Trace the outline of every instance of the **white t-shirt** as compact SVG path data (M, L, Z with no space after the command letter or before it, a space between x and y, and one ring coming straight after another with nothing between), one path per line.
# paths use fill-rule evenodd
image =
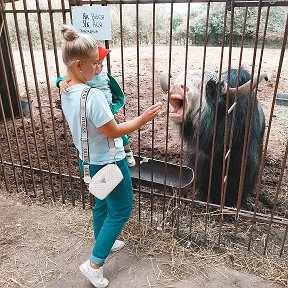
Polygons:
M102 165L121 160L125 158L125 154L121 137L114 139L116 150L115 158L109 151L109 146L108 139L97 129L110 121L114 118L103 92L95 88L91 88L87 98L86 107L87 127L88 131L90 164ZM66 89L67 94L63 93L61 95L61 101L62 109L72 134L74 144L79 151L80 159L82 159L81 134L80 107L80 100L83 89L88 86L84 84L77 84Z

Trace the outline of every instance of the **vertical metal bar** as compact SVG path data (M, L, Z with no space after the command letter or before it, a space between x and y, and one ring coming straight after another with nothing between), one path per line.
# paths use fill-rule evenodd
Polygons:
M6 135L7 139L9 154L11 159L12 165L12 169L14 176L17 191L20 191L17 189L19 189L17 185L18 185L18 180L15 171L15 169L13 155L11 155L11 145L10 141L9 134L7 131L7 125L2 102L2 96L0 91L0 111L3 116L3 122ZM1 164L3 172L3 174L5 182L6 190L9 191L10 191L10 187L8 179L8 176L6 175L5 168L4 163L3 165L4 160L2 155L2 151L0 148L1 160Z
M51 115L52 124L53 130L54 142L56 150L57 158L58 172L60 176L61 186L61 191L63 191L62 174L60 160L60 156L58 142L56 138L55 120L53 106L53 102L51 96L50 82L48 69L46 52L45 48L44 39L44 35L42 27L42 21L40 13L39 0L36 0L37 13L39 26L39 30L42 49L42 53L43 57L45 72L46 77L47 91L48 96ZM52 192L53 200L56 201L56 197L54 188L52 184ZM48 169L50 172L50 161L48 157ZM52 177L52 173L50 176L51 182L52 183L53 183ZM53 31L52 27L51 28ZM63 198L63 193L62 196Z
M165 165L164 169L165 173L164 182L164 188L163 209L163 215L162 228L164 231L165 227L165 223L164 219L165 219L166 208L167 186L166 187L167 181L167 165L168 145L168 138L169 130L168 132L169 122L169 104L167 104L167 111L166 122L167 122L165 134L166 135L165 140ZM168 71L168 75L171 75L172 55L172 37L173 25L172 27L173 21L173 0L171 0L170 10L170 14L169 41L169 56ZM169 103L170 91L170 89L168 89L167 99L167 103ZM170 87L170 77L168 77L168 87ZM173 225L175 223L172 223L172 227ZM174 220L172 217L172 221Z
M72 16L72 11L71 6L72 8L71 3L69 0L69 5L70 15L69 19L70 17L70 21L73 25ZM78 1L76 1L76 5L78 6L79 5ZM82 2L79 4L82 5ZM69 24L65 22L67 21L63 22L66 23L67 24ZM66 15L65 16L66 18Z
M107 61L108 73L111 73L110 64L110 55L108 54L106 58ZM90 203L91 207L94 207L95 202L95 198L90 194ZM108 48L109 48L109 45L107 41L105 41L105 47ZM92 6L92 2L93 1L89 0L89 5ZM81 0L80 5L82 5L82 1ZM102 6L103 4L103 3L105 0L104 1L102 0ZM82 175L81 176L82 178Z
M4 128L6 136L8 147L9 157L10 155L12 165L12 169L15 181L16 189L18 193L19 191L18 177L16 171L16 167L14 164L14 159L12 151L13 151L11 144L8 127L7 125L5 113L2 100L2 95L0 95L1 96L0 101L0 111L3 116L3 120ZM2 55L2 50L0 50L0 54ZM6 189L9 190L11 189Z
M0 27L0 38L1 36L3 31L5 19L4 16L5 16L3 12L5 11L5 8L6 4L2 1L4 0L1 0L0 4L1 6L1 14L3 14L3 16L1 20Z
M172 217L173 215L172 222L172 226L176 226L176 235L179 233L180 229L179 224L180 226L180 197L181 189L179 184L179 188L177 191L175 188L175 194L173 198L173 212ZM182 116L181 131L181 135L182 135L181 139L182 147L181 145L182 150L180 150L180 163L182 161L181 157L183 153L183 144L184 124L184 117L183 118ZM185 65L186 71L185 69L184 86L186 86L187 76L187 57L186 58ZM165 175L165 184L167 180L168 171L167 173L167 162L165 168L166 168ZM181 179L182 173L182 169L180 165L180 172L179 179ZM186 89L184 89L184 100L186 96ZM171 5L174 13L173 4L174 6L174 4L172 0ZM185 110L185 100L183 103L183 110ZM173 42L172 30L171 33L171 38ZM173 19L171 19L171 24L173 24ZM167 139L167 146L168 144L168 137ZM186 56L187 54L187 49L186 51ZM184 115L184 113L183 112L183 117Z
M23 52L18 21L18 15L16 12L16 8L14 0L12 0L12 6L13 10L14 22L16 30L16 36L21 62L22 71L25 85L25 91L28 99L29 91L29 87L28 83L27 76L24 59L25 58ZM21 104L19 106L22 124L23 126L23 131L27 153L31 176L32 180L34 195L36 198L36 192L35 177L34 173L32 169L33 165L29 144L27 133L26 124L26 120L25 122ZM44 184L43 175L43 174L40 161L39 158L39 152L36 139L36 136L31 105L29 105L29 109L30 113L31 121L32 132L35 146L35 151L37 156L38 164L40 171L40 175L42 186L43 192L45 188Z
M12 47L10 39L9 30L9 28L6 19L5 20L5 30L7 34L7 40L10 56L10 58L12 66L13 71L16 71L15 65L13 55ZM22 112L22 105L18 102L20 102L19 95L19 87L18 83L17 76L16 72L15 72L13 76L17 89L17 99L18 107L21 118L23 127L25 127L25 123ZM25 137L25 141L28 157L30 156L28 148L27 140ZM33 179L33 188L35 192L35 188L34 177ZM24 128L23 130L24 136L26 136L26 132ZM32 170L30 170L32 175L31 176L33 175ZM30 164L31 162L31 158L29 162ZM16 14L15 12L14 10L14 14ZM15 0L11 0L13 1ZM11 100L11 97L10 98Z
M155 35L156 15L155 4L155 0L153 0L152 27L152 72L152 106L155 102L155 53ZM154 201L155 196L154 195L154 170L152 165L151 174L151 189L150 200L151 206L150 223L151 227L153 225ZM153 162L154 156L154 142L155 122L153 118L152 125L152 153L151 157Z
M67 165L68 171L68 175L70 186L72 197L72 205L75 206L75 201L73 197L74 196L73 191L73 181L71 167L72 167L71 162L71 160L69 156L69 147L68 142L67 127L64 114L63 113L62 109L61 108L61 113L63 121L63 128L65 144L65 152ZM81 172L80 175L81 190L82 198L82 205L85 206L84 195L83 187L83 183L82 179L83 179ZM90 205L92 208L93 204L93 199L91 194L89 198L90 202ZM69 1L70 19L72 23L72 21L71 5ZM65 22L66 24L66 15L63 11L62 15L64 24ZM66 10L65 9L65 5L64 0L62 0L62 11ZM65 201L65 197L64 192L62 198L62 202L64 205ZM77 5L82 5L82 1L77 1ZM61 97L60 93L58 97Z
M265 240L265 244L263 253L265 256L268 245L269 237L271 228L273 221L274 215L275 213L278 196L280 193L281 186L285 169L286 169L286 164L288 152L288 139L286 142L286 148L283 160L280 174L276 191L275 198L274 196L273 208L272 208L270 221L268 226L267 235Z
M83 179L83 174L80 170L80 168L79 166L80 183L82 199L82 205L84 210L85 206L85 192L88 189ZM89 193L89 197L90 207L93 208L95 204L95 200L93 195ZM71 183L71 189L73 189L73 182L72 173L70 170L70 175L71 175L70 179ZM109 63L108 67L108 71L110 71L110 65L109 58L110 60L110 56L108 53L107 62L108 63ZM82 6L82 0L79 0L77 3L78 6ZM77 150L77 156L79 160L79 153ZM69 167L71 166L69 163ZM108 45L107 48L109 47ZM64 118L64 115L63 116Z
M214 121L213 130L213 137L211 151L211 158L210 167L209 178L208 189L206 206L205 223L205 235L207 234L208 220L209 205L211 192L212 179L213 169L215 146L216 136L217 127L218 107L219 99L220 95L221 83L222 82L218 81L217 88L216 105ZM219 81L221 78L223 62L224 49L226 33L227 17L228 6L228 2L226 2L225 7L225 11L223 23L222 41L221 45L221 49L220 64L218 77Z
M240 181L239 186L238 195L243 193L243 189L245 178L245 174L246 170L245 163L247 147L249 130L249 116L253 117L252 116L251 101L248 101L247 110L245 120L245 131L243 149L242 156L242 160L240 176ZM252 68L251 79L250 91L252 91L252 89L254 74L256 58L257 46L259 35L260 20L261 14L262 0L258 1L258 10L257 17L256 32L254 44L254 48L253 59Z
M125 96L125 78L124 61L124 49L125 41L123 40L124 36L123 29L123 13L122 4L122 0L120 0L119 5L120 6L119 9L120 13L119 15L120 33L120 39L121 65L121 71L122 85L122 89ZM124 115L126 115L126 112L125 105L123 109ZM137 155L141 156L139 154ZM140 191L137 192L140 193ZM139 153L139 149L138 152ZM139 168L140 170L140 167Z
M52 35L53 47L55 61L57 76L61 75L60 74L59 64L58 57L57 43L55 34L54 23L53 10L52 12L51 0L48 0L48 7L50 23L51 31Z
M12 169L15 181L16 188L17 192L19 192L18 175L17 177L16 169L14 163L14 159L12 151L12 148L9 135L8 128L6 120L5 111L3 105L1 92L0 94L0 111L2 115L5 133L7 138L8 149L12 164ZM1 30L0 37L2 37L2 33L4 27L5 19L5 5L2 0L1 1L1 10L0 10L2 15ZM1 62L3 66L3 69L6 70L3 56L2 49L0 51ZM9 187L6 177L5 179L7 184L6 186L7 190L10 190ZM8 97L10 100L10 97L9 88L7 88L8 93L9 93ZM5 84L7 85L7 77L5 80ZM3 73L6 77L5 71L4 70ZM13 114L13 108L12 110L12 116ZM4 33L3 37L5 37Z
M284 58L287 40L288 28L288 14L286 17L286 23L282 46L281 51L278 68L277 74L274 91L272 103L269 120L268 129L266 134L266 138L264 150L261 161L261 167L259 172L258 179L256 187L256 195L259 195L261 181L264 169L265 161L267 153L267 150L269 138L271 130L272 122L273 118L273 114L276 98L279 82L280 77ZM259 201L259 197L256 197L254 210L253 217L251 221L251 226L248 244L248 250L250 250L251 244L252 235L254 227L255 220L256 214L256 208L258 205Z
M228 182L228 178L230 159L230 152L232 148L232 144L234 128L236 109L233 109L232 116L231 126L229 130L229 123L228 125L229 119L229 100L230 96L229 92L230 82L230 76L232 57L233 34L234 24L234 1L231 5L231 29L230 33L231 39L231 47L229 44L229 49L228 78L227 83L228 81L228 88L226 100L225 124L224 141L223 157L222 159L223 163L222 178L221 197L221 201L222 209L225 205L227 186ZM240 72L242 59L243 45L243 40L241 43L241 49L238 70L238 74L236 86L236 89L238 89L240 77ZM230 131L228 150L227 153L227 137ZM242 41L244 38L243 33L242 35ZM234 99L236 104L236 95ZM222 217L220 226L222 225ZM243 21L246 22L246 19Z
M110 52L106 57L107 67L108 73L111 74L111 65L110 56ZM104 43L105 41L105 48L108 49L109 49L109 40L105 40ZM100 1L102 2L101 5L103 6L107 6L107 1L105 0ZM90 2L90 6L92 6L91 1Z
M64 0L61 0L62 13L63 23L66 23L66 17L65 8L65 4ZM69 2L69 9L70 7L70 0Z
M280 258L283 254L284 249L287 236L288 232L288 226L286 226L285 232L282 243L280 253Z
M72 199L72 205L75 206L75 202L73 190L73 181L71 167L72 167L71 160L69 156L69 147L68 142L67 127L64 115L62 110L63 124L64 135L65 143L65 148L67 164L69 179L70 186ZM63 199L63 204L65 201L65 199Z
M177 202L177 207L180 207L181 203L182 191L181 186L182 188L182 176L183 158L184 136L184 114L183 112L183 117L181 125L181 134L180 153L180 157L179 186L179 190ZM188 60L189 40L189 36L190 16L190 4L191 4L190 0L189 0L188 5L187 17L186 28L187 33L186 33L185 54L185 64L184 73L185 77L184 82L184 87L186 87L187 78L188 64ZM179 209L175 212L177 212L177 220L176 218L177 224L176 226L178 235L180 228L180 216ZM185 106L186 102L184 100L183 104L184 103L183 111L185 111ZM184 89L184 98L185 100L186 93L186 89ZM192 206L194 204L193 202L194 198L193 198L192 202ZM190 225L190 233L191 231L192 225L191 227Z
M247 141L246 152L244 166L244 174L245 174L248 155L248 154L250 147L251 132L252 128L253 120L255 109L257 93L257 89L259 84L259 80L262 62L263 58L263 54L265 43L267 29L269 16L270 6L268 5L267 9L266 20L264 30L263 38L260 56L258 73L257 74L257 83L255 89L255 95L254 100L252 104L251 115L251 120L249 124L249 127ZM252 81L251 83L251 89L252 87Z
M245 141L243 149L242 162L240 181L238 193L239 199L238 197L238 202L241 202L241 198L243 193L243 188L245 179L247 159L248 155L250 141L250 137L252 126L256 101L258 84L259 84L259 78L261 67L262 60L265 41L266 31L268 22L269 12L269 6L268 8L266 20L263 41L261 50L261 54L258 72L257 83L255 90L255 95L253 103L250 109L251 104L249 98L248 105L249 109L247 108L246 118L245 135ZM250 90L252 94L252 87L253 83L254 73L256 58L256 54L258 38L260 24L261 8L260 2L259 2L257 18L256 32L253 60L251 77L252 81L251 80ZM258 203L255 203L254 209L256 210L258 206ZM249 243L251 242L252 232L249 236ZM253 232L253 229L250 231ZM258 197L256 194L256 198Z
M57 43L56 39L54 26L53 13L51 4L51 0L48 0L48 7L50 23L52 35L53 47L55 61L56 67L56 71L58 77L60 74L59 64L58 57ZM61 187L62 203L64 203L65 202L64 197L65 199L64 192L63 181L61 167L59 149L58 142L55 135L56 135L54 121L54 117L52 116L53 125L53 129L56 146L57 158L57 162L59 171L60 189ZM51 102L50 92L48 92L49 94L49 102ZM50 103L50 109L53 110L53 105L52 107Z
M139 77L140 73L140 68L139 53L140 55L139 48L139 2L138 0L136 2L136 38L137 54L136 58L137 64L137 87L138 107L138 117L140 114L140 81ZM140 184L139 182L138 199L138 219L141 223L141 199ZM138 131L138 154L140 158L141 144L141 132L139 128ZM140 164L139 166L139 180L141 171Z
M82 203L82 207L84 210L86 206L85 197L85 193L86 189L85 188L86 186L84 182L82 173L79 168L80 182L80 190Z
M195 158L194 165L194 179L196 179L197 177L198 164L199 154L199 148L200 128L200 123L202 111L202 103L204 87L204 79L206 63L206 57L208 38L209 17L210 15L210 1L208 1L207 6L207 10L205 28L204 50L203 57L201 87L200 94L200 98L199 113L197 121L196 138ZM190 220L190 235L191 233L192 225L192 221L194 212L194 208L193 204L195 199L196 191L196 181L194 180L193 183L192 198L193 200L191 204L192 204L192 208Z
M27 186L24 168L23 167L23 161L21 153L21 149L19 141L18 132L15 124L15 120L13 108L11 100L11 95L9 91L8 81L5 71L4 72L4 77L5 75L4 83L6 84L5 86L8 93L8 97L9 106L11 113L11 118L13 129L15 134L16 146L18 154L18 158L20 163L24 185L25 190L26 194L28 193L27 190ZM1 60L0 62L4 63L4 60L2 50L0 52L0 56ZM4 118L4 114L3 112L3 116ZM8 54L7 57L9 57ZM2 103L2 98L1 101Z
M226 152L226 148L228 128L228 120L229 114L228 116L229 102L229 88L227 93L226 96L225 119L224 136L223 146L222 165L221 189L220 206L220 212L221 216L219 226L219 231L217 243L220 244L221 236L222 238L223 216L223 208L225 205L225 197L224 192L226 184L227 186L227 181L225 181L226 167L225 162ZM231 12L230 23L229 44L229 50L228 69L227 86L229 87L230 83L230 74L231 68L232 54L233 40L234 18L234 0L232 0L231 3Z
M122 87L124 95L125 95L125 74L124 65L124 52L125 40L124 38L125 36L123 32L123 7L122 0L120 0L120 4L119 2L120 8L120 13L119 17L120 25L120 40L121 58L121 69ZM125 105L123 109L124 115L126 115L126 110ZM138 156L140 156L139 151L138 149ZM138 193L140 194L140 187ZM140 166L139 169L140 171Z
M122 87L124 95L125 95L125 79L124 74L125 76L124 65L124 52L123 30L123 15L122 4L122 0L120 0L120 13L119 17L120 25L120 40L121 58L121 62L122 80ZM125 113L125 105L124 107L124 115Z
M268 6L267 11L265 24L263 38L261 50L260 55L259 67L257 77L257 84L255 88L255 93L254 100L252 106L250 120L247 142L247 146L245 158L244 167L244 173L243 177L245 177L245 173L248 155L249 147L250 145L251 133L253 122L254 115L256 102L257 96L257 90L259 82L259 79L261 68L265 43L267 29L269 17L270 6ZM242 186L242 190L239 184L238 197L237 207L236 218L236 226L235 233L237 233L238 224L238 211L240 210L240 206L242 201L243 188ZM244 184L244 179L243 182Z
M10 188L8 184L8 181L6 173L5 166L3 162L2 150L0 148L0 164L3 174L4 181L5 185L7 191L10 192ZM1 98L1 94L0 92L0 96Z
M33 42L31 38L31 33L28 15L27 6L26 0L24 0L24 10L27 28L29 44L32 66L34 78L35 87L36 91L37 101L39 108L39 112L42 131L44 148L47 159L47 163L48 167L50 182L52 191L54 194L54 188L53 181L51 173L50 159L49 157L47 145L47 141L46 137L44 124L43 115L41 107L41 98L40 98L38 82L36 68L34 56L33 48L32 44ZM42 192L44 193L44 198L47 199L46 189ZM39 12L39 9L37 9L37 12ZM31 106L31 105L28 100L29 105ZM33 112L31 108L30 112Z
M237 106L237 102L236 98L238 91L240 79L240 71L242 63L242 59L244 44L245 39L246 25L248 10L248 6L246 6L244 17L244 21L242 27L242 35L241 44L240 57L239 61L237 81L236 88L236 94L234 100ZM237 207L235 218L236 218L235 225L234 235L236 236L237 232L238 224L238 216L241 206L241 196L239 195L240 193L238 194ZM233 118L232 123L234 127L235 116L236 110L234 110L238 108L234 108L233 113ZM233 134L231 138L230 136L230 140L229 149L231 149L232 144ZM230 156L229 158L229 163L230 161ZM229 168L229 164L227 164L228 166ZM234 131L230 132L233 133Z
M18 132L16 127L14 111L12 103L11 96L9 88L7 75L4 70L4 83L9 97L7 97L9 106L11 112L12 124L15 135L16 145L17 146L18 158L20 163L23 181L26 194L28 193L27 190L27 185L26 180L25 171L23 167L23 162L20 144L19 141ZM5 29L6 33L2 35L4 40L8 47L8 53L11 53L9 37L9 31ZM4 57L2 50L0 53L1 61L5 67L5 65ZM3 17L4 21L6 27L7 25L5 11L2 12L4 12ZM12 65L11 56L13 54L7 55L5 55L5 57L9 59ZM19 103L19 98L17 98L18 107L20 106ZM17 96L19 96L18 87L17 85ZM4 66L3 69L6 70ZM3 116L4 118L4 113Z

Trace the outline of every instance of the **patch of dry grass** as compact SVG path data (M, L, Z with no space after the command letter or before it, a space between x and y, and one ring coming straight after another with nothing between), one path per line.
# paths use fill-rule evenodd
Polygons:
M136 214L130 219L125 228L122 235L132 252L138 257L139 261L150 259L153 264L154 275L164 287L172 287L172 283L178 280L200 275L209 279L207 271L212 268L218 273L223 273L217 268L224 265L239 271L244 271L283 285L288 285L288 264L286 255L280 258L271 252L279 248L272 245L267 256L260 255L252 246L254 252L248 251L244 240L249 229L246 223L241 223L238 238L233 239L232 227L235 227L230 223L224 223L223 230L224 236L219 245L215 244L219 230L219 215L210 215L205 237L203 231L205 224L201 214L195 216L191 233L191 238L187 237L187 233L183 233L183 238L175 226L171 225L171 218L174 210L169 210L168 204L165 218L161 220L161 211L155 209L153 216L153 225L151 226L149 209L144 211L143 207L149 207L147 204L142 207L142 219L140 223ZM81 246L93 242L91 215L90 209L83 210L81 205L74 207L57 203L50 203L44 202L40 199L32 199L21 193L8 195L18 206L21 217L15 217L9 224L0 226L0 250L1 254L0 269L0 287L39 287L52 280L61 278L61 267L68 261L78 256ZM35 226L29 225L29 220L34 219ZM262 239L256 241L257 244L262 243ZM188 212L181 208L182 214ZM7 192L2 193L8 198ZM65 253L66 260L62 258ZM75 267L70 267L72 272ZM165 227L162 231L163 222ZM41 242L45 238L45 243Z
M139 224L137 220L131 219L125 229L123 234L131 249L135 252L139 259L143 259L147 258L157 260L165 270L155 269L154 273L157 277L158 281L168 286L176 279L183 279L201 275L209 279L207 271L212 267L217 272L217 267L224 265L236 270L253 274L267 280L284 285L288 285L288 264L286 258L282 259L276 256L267 256L251 251L247 251L247 247L240 243L229 243L230 245L211 246L207 245L201 246L195 242L187 240L187 236L176 239L173 232L165 233L150 228L150 225L143 223ZM201 230L204 228L197 226L192 230Z

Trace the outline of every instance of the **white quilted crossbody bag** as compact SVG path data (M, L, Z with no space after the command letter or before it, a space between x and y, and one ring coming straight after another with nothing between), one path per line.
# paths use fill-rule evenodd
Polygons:
M91 179L90 172L90 168L88 163L90 162L89 157L88 132L87 128L86 109L86 103L87 97L91 88L87 88L89 87L83 89L80 102L81 106L81 135L82 157L84 169L84 182L89 185L89 192L101 200L105 199L114 188L122 181L123 177L122 173L118 166L114 163L112 164L108 164L99 170ZM116 148L114 144L114 140L108 138L109 149L110 153L115 157L116 153Z

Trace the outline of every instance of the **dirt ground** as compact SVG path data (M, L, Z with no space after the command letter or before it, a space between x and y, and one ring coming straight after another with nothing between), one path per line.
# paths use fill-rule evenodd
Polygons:
M153 64L153 52L152 47L143 47L125 47L123 51L123 64L120 47L111 47L111 72L124 87L126 99L125 113L127 119L132 119L154 102L161 101L165 104L165 108L154 123L154 133L151 133L153 125L149 124L129 135L134 153L140 156L153 157L157 159L179 164L182 157L185 164L185 153L181 154L181 141L178 130L172 121L168 121L167 112L168 107L167 94L162 93L159 82L159 72L169 68L169 47L163 46L155 47ZM34 101L34 111L35 131L39 145L39 157L43 160L42 164L45 169L49 168L45 159L49 153L52 169L59 170L55 148L55 137L59 140L59 155L67 154L62 141L66 138L63 128L63 116L55 103L59 100L58 92L53 85L56 78L55 56L53 51L46 51L48 75L50 86L46 87L46 81L45 66L43 60L43 52L34 50L34 58L37 62L36 73L39 87L37 92L33 78L34 73L29 59L29 53L25 50L25 69L29 84L29 95ZM260 83L257 94L264 111L266 119L266 128L271 121L271 128L267 145L267 154L261 190L271 202L273 202L288 137L287 106L275 105L272 115L271 110L274 94L288 91L288 65L283 64L277 89L275 91L275 86L280 58L280 49L273 49L265 48L261 64L261 71L267 71L270 81ZM171 65L172 83L176 76L185 66L185 47L175 45L171 52ZM221 47L206 47L205 69L217 71L220 69ZM189 48L187 61L189 69L201 69L203 65L203 59L204 51L203 47L193 46ZM287 205L286 196L288 192L288 176L286 172L282 181L281 191L277 200L277 215L282 216L287 216ZM236 47L231 50L224 48L222 72L228 70L229 54L231 52L231 67L239 68L240 48ZM244 48L242 55L241 66L251 71L254 60L254 48ZM18 51L14 51L14 55L17 71L19 87L22 95L26 94L21 64ZM78 174L77 160L77 154L73 148L70 137L68 135L68 146L72 161L72 174ZM65 173L70 169L70 161L61 157L60 161ZM260 65L260 49L257 49L255 55L255 72ZM66 74L61 59L61 51L58 51L58 58L61 76ZM269 213L269 209L260 203L259 212L264 213ZM26 123L30 136L34 129L27 118ZM35 154L33 138L29 142L32 155ZM52 98L49 100L47 93L48 87L51 91ZM24 143L20 140L20 144L25 153ZM284 58L283 63L287 63L287 54ZM50 101L55 108L50 110ZM38 112L41 104L42 115ZM20 134L22 125L19 120ZM53 132L53 124L57 129ZM153 75L154 71L154 84L152 83ZM53 111L54 116L50 117ZM185 151L185 142L183 146Z
M93 287L79 272L78 266L87 259L93 244L90 210L83 210L78 207L63 206L58 203L41 205L32 202L29 198L22 195L10 195L0 189L0 260L0 286L4 288L12 288L24 287L28 288L49 287L54 288ZM181 277L171 271L166 271L165 267L171 261L169 255L158 252L157 259L151 255L150 247L143 247L141 252L137 251L128 240L125 247L122 251L109 255L105 267L105 275L110 281L109 287L114 288L166 287L185 288L215 287L220 288L268 288L272 287L276 288L285 287L253 275L239 272L223 265L207 265L203 259L202 271L195 274L195 263L190 262L191 276ZM125 231L121 237L125 237Z
M15 194L15 183L12 171L6 168L12 194L6 193L2 181L0 193L0 229L0 287L91 287L80 274L77 267L88 257L93 241L89 209L82 210L79 185L73 182L72 189L68 180L64 182L64 193L60 194L61 186L57 177L53 178L53 182L45 177L43 186L39 175L35 175L36 191L32 190L32 182L27 171L28 198L24 193L23 184L20 179L20 193ZM111 282L110 287L244 287L282 287L275 283L288 283L287 268L287 238L284 247L284 259L274 255L272 260L268 258L262 258L261 252L255 256L254 267L244 267L237 263L231 266L219 256L209 256L209 261L201 253L194 256L179 253L173 254L174 247L168 251L164 249L152 250L153 243L145 247L148 235L137 230L139 225L134 223L136 216L129 223L122 236L128 244L124 250L111 256L107 262L106 275ZM57 108L58 94L54 86L56 75L54 52L47 51L48 74L50 85L47 86L42 51L34 51L38 89L35 88L35 74L32 69L29 52L25 51L25 69L29 83L29 94L33 101L33 121L29 118L15 120L25 166L29 164L27 157L29 149L34 167L38 167L37 154L43 169L59 172L59 162L63 173L78 175L77 155L68 133L68 141L66 146L61 111ZM122 67L124 67L124 87L126 98L126 115L129 120L140 112L154 101L162 100L167 107L167 96L161 92L158 77L160 71L168 69L169 53L168 47L157 46L155 52L155 62L152 66L152 47L139 47L139 59L137 59L137 47L124 48L123 61L121 64L121 50L117 47L112 47L111 58L112 73L122 84ZM266 116L266 127L271 118L272 124L261 190L273 202L280 173L282 161L288 137L288 107L275 105L274 114L270 116L280 53L278 49L265 49L262 64L262 71L268 71L269 81L259 85L258 95ZM153 134L151 124L130 135L133 152L142 156L151 157L153 136L154 158L175 163L181 162L181 142L174 124L170 122L166 131L167 111L165 108L155 122ZM171 59L172 82L185 63L185 47L173 47ZM288 172L283 179L276 207L276 214L287 218ZM208 47L206 53L206 70L219 70L221 49L217 47ZM187 67L193 69L203 68L203 47L190 47ZM22 95L26 94L20 58L15 50L14 61L16 65L18 83ZM278 92L288 92L288 64L283 65ZM285 232L276 229L270 237L277 240L269 244L278 251ZM243 66L250 69L253 61L253 49L244 49ZM12 123L8 123L12 149L17 160L17 148L14 129ZM1 141L0 145L4 160L11 162L6 141ZM232 67L238 67L240 48L233 48L232 58ZM239 257L247 258L247 266L249 255L241 250L246 251L246 241L238 246ZM267 227L260 225L257 229L257 236L262 244ZM227 70L229 50L225 49L222 70ZM272 209L261 204L258 211L268 215ZM76 208L71 206L71 194L74 188ZM61 74L65 73L60 57L60 50L58 54ZM6 140L4 129L0 126L0 138ZM247 226L241 234L246 239L249 230ZM23 128L27 129L28 149L26 144ZM61 205L62 194L66 201L66 205ZM152 71L156 72L153 86L152 82ZM52 201L53 189L56 196L56 202ZM56 149L55 136L59 146L59 154ZM253 271L254 275L243 273L243 271ZM47 97L50 88L52 98ZM48 200L42 200L45 192ZM232 263L234 258L229 253ZM146 211L142 205L143 215ZM257 64L260 52L258 49ZM40 114L39 106L43 107ZM57 160L57 154L62 156ZM286 58L283 63L288 63ZM187 253L186 249L180 248Z

